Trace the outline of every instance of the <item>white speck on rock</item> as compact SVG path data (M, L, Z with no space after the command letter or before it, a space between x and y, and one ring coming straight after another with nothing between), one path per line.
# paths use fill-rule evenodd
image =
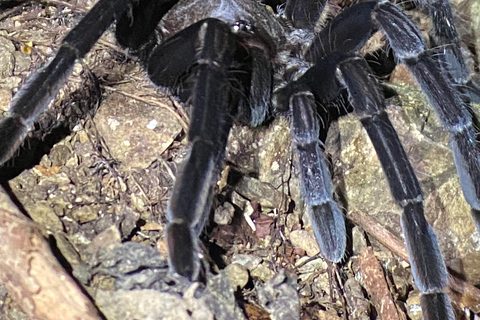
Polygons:
M275 171L279 169L279 165L277 161L274 161L271 166L271 169Z
M155 129L158 123L154 118L153 120L152 120L147 124L147 128L152 130Z
M120 124L116 119L109 118L107 121L108 124L112 131L115 131L116 129Z

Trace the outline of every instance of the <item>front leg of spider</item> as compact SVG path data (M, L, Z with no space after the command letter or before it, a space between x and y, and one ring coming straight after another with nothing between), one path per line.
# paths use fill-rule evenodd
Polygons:
M179 170L167 211L167 240L169 251L169 261L171 270L194 280L198 276L200 264L198 257L198 239L210 211L212 191L223 158L228 135L235 117L255 126L263 122L267 116L272 82L272 69L267 55L272 49L250 31L251 27L241 22L231 25L213 18L208 18L190 25L153 49L150 54L145 52L138 52L153 83L164 88L168 88L191 108L191 120L188 132L188 138L190 149ZM232 64L243 69L239 72L231 72ZM242 67L233 62L236 58L242 60ZM147 51L150 46L140 45L141 50ZM244 88L249 99L242 99L245 95Z
M236 47L236 37L226 24L216 19L205 19L194 24L180 32L155 49L150 56L147 69L150 79L156 84L163 87L178 88L188 98L187 102L191 105L191 120L188 133L190 148L177 175L167 213L168 222L167 233L170 266L172 270L191 279L196 279L199 271L198 246L198 239L210 211L212 190L224 152L229 131L232 125L235 100L229 73Z
M294 150L296 154L300 177L302 196L305 202L314 233L322 255L331 262L339 262L344 255L346 244L346 232L344 218L341 211L333 198L332 183L321 141L319 137L321 128L320 120L324 126L329 120L319 116L316 112L317 101L310 87L299 81L290 83L276 90L272 99L275 110L285 112L290 121L291 133ZM313 30L324 6L324 1L308 0L292 0L287 2L286 15L295 27ZM328 86L319 85L323 88L327 88Z
M285 111L290 121L291 133L294 150L296 154L300 177L302 196L305 202L314 233L322 255L331 262L339 262L344 254L346 246L346 230L343 215L337 204L333 198L332 183L321 141L319 137L321 128L320 119L323 126L327 120L317 114L316 109L317 101L310 87L302 82L293 82L276 91L273 98L273 104L277 110Z
M126 43L119 38L120 43L131 48L135 45L139 46L147 41L156 26L161 19L179 0L142 0L133 7L132 0L100 0L87 14L68 34L63 40L60 48L53 60L46 66L41 69L32 77L28 81L14 97L9 112L9 116L0 122L0 166L10 159L18 148L23 142L30 128L38 117L46 108L66 82L73 69L75 61L83 58L90 50L115 19L131 20L131 11L136 12L140 7L149 9L150 19L142 19L141 30L134 30L136 34L134 38L138 41L134 43ZM128 22L121 25L128 25Z

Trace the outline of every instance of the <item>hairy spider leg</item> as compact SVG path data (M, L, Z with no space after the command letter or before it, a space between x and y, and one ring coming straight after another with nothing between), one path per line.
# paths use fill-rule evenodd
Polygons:
M404 210L401 220L412 265L415 280L422 293L428 293L435 296L445 302L446 307L442 309L437 306L435 308L439 310L447 310L441 314L450 314L449 299L442 291L446 284L447 277L446 268L433 231L425 219L423 211L423 200L420 186L406 154L396 133L385 111L385 101L378 88L378 84L372 78L368 65L364 59L356 56L343 55L338 52L321 60L304 75L299 81L307 83L321 104L327 103L321 96L326 92L338 92L339 88L329 84L327 80L318 81L320 74L324 80L334 77L347 88L354 113L360 120L369 135L383 168L390 186L392 194L397 202Z
M332 196L332 182L319 137L320 124L318 116L315 111L316 107L315 98L307 86L297 88L289 97L289 107L291 115L291 126L292 138L298 157L298 161L301 180L302 194L306 203L313 230L322 253L325 258L335 263L339 262L344 254L346 246L346 234L344 218L341 211Z
M196 279L199 271L198 246L198 238L210 211L212 190L224 152L229 131L233 122L233 108L236 102L229 73L229 68L233 61L237 39L226 24L217 19L209 18L198 22L183 30L156 48L149 58L147 71L152 81L162 87L181 87L180 90L186 90L188 95L187 103L191 106L191 120L188 133L190 148L177 175L167 210L167 238L170 269L191 279ZM169 59L163 59L167 55Z
M398 60L403 62L414 76L426 95L430 103L435 109L444 127L450 134L450 143L463 192L466 200L475 211L480 210L480 152L477 145L477 134L473 122L472 112L468 108L460 95L429 55L429 52L425 52L423 40L418 30L398 9L390 5L381 5L378 10L376 18L382 26ZM392 27L391 19L395 19L398 25L402 27L402 31ZM409 47L405 47L405 43L410 43Z
M120 0L116 1L106 0L100 0L64 39L54 59L45 67L39 70L21 89L14 97L9 112L9 116L0 122L0 166L11 157L22 143L33 123L53 99L64 85L72 71L75 61L85 56L115 19L123 14L130 6L132 0Z
M423 199L420 186L413 169L385 110L385 102L378 88L378 84L370 77L366 61L358 57L353 57L348 59L344 59L339 65L340 72L336 75L344 81L351 98L355 114L360 120L370 137L388 180L392 194L397 202L403 209L401 224L405 237L415 281L422 294L422 299L426 302L423 315L425 319L454 319L453 311L448 296L442 291L447 283L447 270L434 233L424 216ZM436 310L429 314L428 310Z
M344 10L324 27L315 37L306 54L306 59L314 64L326 56L336 52L352 53L356 52L362 48L370 37L379 29L373 22L371 18L372 11L377 2L369 1L370 2L359 3L351 7ZM329 99L333 100L338 91L336 92L328 93ZM322 96L323 100L326 97Z
M129 0L134 3L129 10L124 12L124 14L117 20L115 34L117 41L121 46L130 50L130 54L139 56L141 60L145 63L151 48L159 43L161 36L155 30L161 20L170 9L180 1L178 0Z
M316 111L316 100L309 87L299 82L294 81L276 90L272 97L273 105L276 111L286 113L290 123L292 139L297 157L297 162L300 173L301 190L321 253L328 260L336 263L340 261L344 254L346 246L346 232L344 218L341 211L333 198L332 183L320 137L320 120ZM288 0L286 6L285 15L295 27L313 30L324 8L326 0ZM327 116L321 123L329 121Z
M259 44L258 46L254 45L248 49L248 55L251 59L250 82L247 99L242 99L238 117L240 119L247 122L251 127L256 127L265 122L269 115L272 89L273 71L269 57L269 49L261 45L255 39L255 43ZM250 37L247 38L243 37L242 42L248 41L247 44L252 45L252 41L249 41Z
M238 36L237 39L238 44L236 58L238 61L232 68L237 69L234 75L236 79L235 87L242 97L239 102L236 118L242 123L254 127L261 125L271 114L271 101L273 82L273 71L272 60L275 55L276 50L271 38L265 34L261 34L260 30L247 30L252 26L239 22L231 28L231 32ZM282 39L277 40L282 42Z
M360 49L369 37L373 28L370 18L374 4L368 3L355 6L353 15L349 8L331 21L315 38L306 54L308 59L314 64L301 78L276 91L275 99L276 109L289 110L291 121L292 138L298 155L302 190L302 194L307 205L309 215L316 238L323 256L333 262L339 262L344 254L346 246L345 224L342 213L332 195L332 183L319 136L320 126L318 116L322 117L323 130L328 129L329 118L327 108L337 102L340 96L344 95L342 85L335 77L336 62L331 59L322 59L335 52L340 51L354 52ZM357 30L357 24L366 36L358 41L345 41L345 39L357 39L356 34L351 34L353 30ZM302 10L291 13L293 20L296 14L302 18ZM312 29L314 23L310 22L307 27ZM320 1L317 8L323 10ZM330 39L332 34L336 35L335 39ZM307 3L307 7L311 7L313 3ZM352 21L362 21L353 24ZM297 6L301 5L297 0Z
M289 120L291 129L291 134L300 173L300 177L302 196L305 202L314 233L322 255L328 260L335 263L339 262L344 255L346 247L346 229L343 215L333 197L332 182L323 149L323 144L319 137L321 128L320 121L324 127L329 120L326 114L320 114L316 112L318 100L312 92L311 88L302 81L294 81L283 87L276 90L273 96L273 103L277 111L283 111Z
M318 107L318 114L315 113L317 103L326 108L335 103L343 93L344 86L335 78L335 70L339 61L333 57L339 57L343 58L339 52L357 52L377 29L371 20L372 11L376 4L372 2L359 4L343 12L330 22L315 38L306 54L308 60L315 63L299 80L291 83L275 92L274 99L274 104L276 108L290 113L292 138L298 155L302 190L317 241L323 255L332 262L339 262L344 254L346 243L345 226L342 214L332 195L332 183L319 138L319 113L323 121L329 121L327 112ZM311 17L319 18L324 2L315 0L293 1L287 4L286 16L294 23L306 28L313 29L316 22ZM304 8L315 8L319 12L311 11L307 12ZM331 35L336 35L332 40Z
M472 102L480 103L480 86L471 79L461 49L461 44L456 30L453 16L450 4L448 0L419 0L420 4L426 7L432 19L434 28L434 35L435 41L442 46L436 49L443 54L436 55L440 65L446 72L449 79L453 82L455 89L459 91L464 99L467 110L473 110L468 104ZM479 203L478 196L473 196L477 198L468 204L472 207L471 214L476 226L477 232L480 232L480 211L476 203ZM476 166L468 166L467 170L474 170ZM461 160L458 165L465 167ZM480 166L475 169L480 171ZM478 172L476 178L478 182ZM465 195L466 192L462 185ZM472 146L471 143L467 148Z
M235 117L253 126L257 126L265 121L268 115L270 103L273 73L270 57L275 54L275 46L270 38L257 30L249 30L249 26L240 21L232 27L214 18L204 19L182 30L162 43L158 40L162 37L154 30L159 20L152 16L155 12L143 10L147 7L156 12L154 0L141 0L139 7L133 7L132 13L124 15L117 25L117 38L120 43L132 49L132 53L139 56L152 82L161 87L167 88L191 109L191 121L188 133L190 149L178 173L167 211L168 222L167 233L170 266L172 270L191 279L196 279L199 271L198 246L198 239L210 211L212 190L224 152L229 131Z
M422 6L426 7L433 22L434 39L437 44L441 46L438 50L443 53L436 56L439 60L441 66L446 70L447 77L452 80L455 85L457 90L465 97L469 100L480 104L480 86L470 78L469 71L466 65L461 49L461 43L455 25L451 7L449 0L418 0Z

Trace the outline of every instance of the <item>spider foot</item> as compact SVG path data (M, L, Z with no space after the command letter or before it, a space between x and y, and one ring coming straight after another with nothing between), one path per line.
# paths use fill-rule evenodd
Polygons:
M8 117L0 122L0 137L3 137L0 140L0 150L3 150L0 154L0 166L10 159L22 143L28 132L28 128L24 122L21 118L13 117Z
M445 293L441 292L432 292L434 293L423 294L420 298L420 302L422 310L423 319L428 320L434 320L455 319L454 311L451 305L450 298Z
M337 204L333 201L329 201L321 205L315 206L309 206L308 210L314 232L322 254L326 259L332 262L337 263L343 258L346 247L346 234L344 218Z
M196 279L198 275L200 263L197 253L198 255L197 235L187 224L180 222L170 222L167 228L167 239L169 255L169 265L171 270L192 280Z

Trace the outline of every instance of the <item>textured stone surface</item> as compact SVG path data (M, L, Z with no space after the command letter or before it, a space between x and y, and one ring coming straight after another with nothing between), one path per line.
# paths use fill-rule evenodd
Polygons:
M117 94L112 94L107 97L100 108L94 119L97 129L109 147L111 153L123 166L132 167L145 168L162 155L182 129L181 125L176 120L162 105L170 104L171 102L165 98L161 99L159 105L155 106L148 104ZM119 86L118 90L122 92L132 92L135 90L127 85Z

